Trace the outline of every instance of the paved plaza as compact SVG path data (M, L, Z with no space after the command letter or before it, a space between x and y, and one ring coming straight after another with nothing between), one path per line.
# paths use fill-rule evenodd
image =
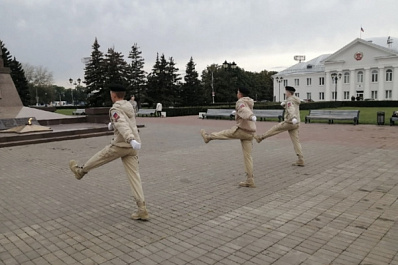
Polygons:
M92 171L78 182L68 168L68 160L75 159L82 163L110 142L109 136L0 148L0 264L99 264L226 265L242 264L253 265L305 265L398 264L398 126L355 125L347 124L301 124L300 137L306 162L304 168L291 166L296 158L287 132L265 140L261 144L253 143L254 173L257 188L240 188L237 184L245 178L240 141L212 141L205 145L198 131L202 128L209 132L230 128L235 121L223 120L203 120L191 117L138 118L138 124L145 124L145 128L140 129L143 143L140 153L140 169L150 220L146 222L130 220L130 215L136 208L122 163L118 160ZM257 122L258 132L262 133L277 123L273 122Z

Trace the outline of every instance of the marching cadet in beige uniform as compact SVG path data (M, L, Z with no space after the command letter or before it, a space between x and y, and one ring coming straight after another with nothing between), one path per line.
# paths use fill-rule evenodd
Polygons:
M236 125L229 129L218 132L214 132L208 135L203 129L200 131L205 143L207 143L211 140L221 140L240 139L242 147L246 174L247 180L239 183L239 186L244 187L248 187L255 188L253 173L252 145L252 141L256 130L256 124L255 126L256 117L253 113L254 100L248 97L249 91L247 88L238 88L237 95L238 101L236 102L235 111L231 114L235 115Z
M300 142L299 141L299 132L300 116L299 107L300 103L300 99L293 95L295 91L294 87L288 86L285 87L286 91L285 93L287 100L281 104L285 109L284 117L284 121L274 126L266 132L260 136L258 134L254 137L258 143L267 138L285 131L288 131L291 139L293 143L294 149L299 159L292 165L299 166L303 166L305 165Z
M110 85L110 94L113 104L109 112L111 122L107 125L109 130L114 130L114 136L110 144L90 158L83 166L78 166L76 161L72 160L69 163L70 168L77 179L81 179L86 174L93 169L101 166L118 158L121 158L128 176L133 195L138 207L138 211L132 214L131 218L135 220L147 220L149 217L146 207L139 170L138 151L141 147L141 142L136 124L135 115L133 108L129 101L124 100L126 88L120 85Z

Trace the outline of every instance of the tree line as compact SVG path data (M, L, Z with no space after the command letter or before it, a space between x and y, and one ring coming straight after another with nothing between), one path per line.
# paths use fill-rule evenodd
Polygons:
M157 53L154 64L148 74L144 69L145 62L137 42L133 44L126 61L124 55L113 48L108 48L106 53L102 52L97 38L95 38L90 57L85 58L84 79L81 84L77 84L75 80L71 80L76 89L62 87L53 85L52 74L46 68L32 66L28 64L23 65L13 58L5 47L4 43L0 41L5 67L10 67L12 78L24 105L45 104L56 101L64 101L82 104L88 107L108 106L112 104L109 97L108 84L118 83L127 87L126 100L134 95L140 105L152 107L159 101L166 107L191 106L210 105L214 103L229 103L236 101L236 90L243 85L251 90L251 97L255 100L267 100L272 101L273 95L273 83L271 77L275 72L264 70L258 73L246 71L233 62L214 63L208 66L199 74L196 69L196 64L191 56L185 67L185 75L182 77L173 58Z

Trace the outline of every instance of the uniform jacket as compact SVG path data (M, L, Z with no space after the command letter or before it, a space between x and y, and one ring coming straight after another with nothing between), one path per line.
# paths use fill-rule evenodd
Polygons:
M112 140L111 139L111 144L116 146L123 147L131 147L130 142L131 140L135 140L141 143L136 124L135 115L133 108L129 101L124 100L120 100L115 102L109 111L110 119L112 123L114 130L114 136Z
M285 122L290 123L292 123L292 119L295 118L297 119L298 123L300 123L300 114L299 110L300 100L298 97L294 96L291 96L287 98L285 106L284 118Z
M235 118L237 127L249 132L256 132L256 126L255 122L251 121L251 119L254 115L253 112L254 100L249 97L241 97L236 103L235 109L236 111Z

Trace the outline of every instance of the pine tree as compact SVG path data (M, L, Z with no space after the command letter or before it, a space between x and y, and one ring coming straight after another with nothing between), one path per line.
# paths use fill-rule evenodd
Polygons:
M131 63L129 66L129 83L130 85L127 92L127 98L130 98L134 94L138 103L146 101L146 88L145 71L143 70L144 66L144 58L140 55L143 53L139 49L137 43L134 43L128 57L131 59Z
M169 60L167 68L168 75L167 78L166 90L166 94L170 96L166 98L170 101L170 105L171 105L175 106L180 104L181 103L180 96L181 85L180 81L181 79L179 76L178 71L179 69L175 67L176 63L174 61L173 57L170 57Z
M95 41L92 47L93 49L91 56L85 67L85 80L87 96L87 106L103 106L104 102L104 99L109 97L105 97L103 92L105 83L105 69L103 53L99 50L100 46L98 43L97 38L95 38Z
M30 104L31 96L27 79L26 79L24 71L21 63L17 61L15 57L14 58L9 66L11 70L11 76L12 78L19 95L22 102L24 106L28 106Z
M15 57L11 60L12 57L2 41L0 39L0 47L2 51L2 57L4 65L4 67L9 67L11 71L11 73L10 74L15 86L23 104L23 105L28 106L30 102L30 98L31 98L29 90L28 82L26 78L25 73L20 62L17 61Z
M0 39L0 47L2 51L2 58L4 67L9 67L10 63L12 59L11 59L12 57L9 52L7 48L6 48L4 44Z
M156 104L157 102L161 102L164 104L163 98L164 90L165 78L167 63L163 54L162 55L160 59L159 60L159 55L157 52L155 63L152 69L152 72L148 74L147 79L147 100L150 105Z
M108 106L113 105L109 96L109 90L106 85L113 84L120 84L126 87L128 86L129 75L128 72L128 66L126 62L123 58L123 54L114 50L114 48L108 48L108 52L105 56L105 71L106 79L105 86L102 93L104 98L105 105Z
M204 101L203 97L204 93L201 84L200 86L200 81L198 78L198 73L195 69L195 64L192 57L191 57L186 67L186 74L184 78L185 82L182 86L181 92L181 96L182 104L185 106L196 106L202 104Z

